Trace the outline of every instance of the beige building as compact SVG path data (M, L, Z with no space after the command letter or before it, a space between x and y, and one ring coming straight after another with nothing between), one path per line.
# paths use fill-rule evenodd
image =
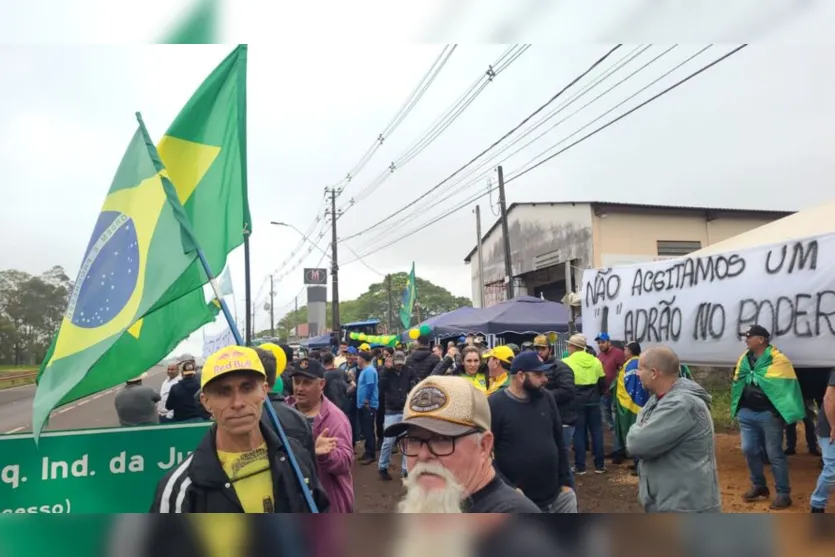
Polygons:
M526 294L558 301L566 294L566 278L573 286L579 283L583 270L646 262L685 255L786 216L792 212L688 207L592 202L560 202L556 203L514 203L507 208L514 295ZM470 267L473 289L473 302L476 307L486 307L506 299L503 236L499 218L482 238L484 277L483 300L476 246L464 260Z

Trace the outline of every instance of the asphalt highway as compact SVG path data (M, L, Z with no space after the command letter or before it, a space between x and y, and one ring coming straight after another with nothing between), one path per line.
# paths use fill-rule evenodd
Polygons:
M53 410L49 423L45 429L50 431L108 427L119 427L114 404L115 395L124 385L119 385L112 388ZM36 385L26 385L9 389L0 390L0 434L22 433L31 431L32 409ZM165 369L159 366L149 370L149 376L142 382L158 391L165 377Z

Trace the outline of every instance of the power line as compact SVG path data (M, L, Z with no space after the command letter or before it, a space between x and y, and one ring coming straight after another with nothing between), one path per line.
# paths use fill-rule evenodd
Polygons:
M668 87L619 116L596 129L530 168L515 174L504 183L507 184L520 177L598 133L642 108L707 70L737 53L749 45L743 44ZM364 254L363 257L367 257L372 254L380 251L412 235L418 230L422 230L444 219L467 206L474 201L482 197L499 186L495 186L486 192L478 192L473 196L457 206L414 229L375 249ZM674 69L679 67L696 56L692 56ZM354 263L354 259L344 264ZM532 159L533 161L545 152ZM553 146L545 151L551 150ZM702 49L700 53L707 49Z
M350 200L347 206L343 206L343 212L369 196L387 180L394 172L407 164L421 153L458 119L492 81L529 49L531 45L515 45L503 53L470 87L427 128L420 137L416 140L366 187Z
M666 88L622 114L574 142L531 167L514 175L507 182L514 180L524 175L578 144L602 131L643 107L718 64L745 48L749 44L742 44L724 55L670 86ZM708 45L697 53L686 60L685 63L694 58L712 46ZM554 149L552 147L547 150Z
M482 171L474 179L465 182L466 179L487 166L505 152L600 84L649 49L652 45L644 47L638 46L625 56L616 62L608 69L596 77L571 97L552 110L548 115L511 142L482 162L466 174L459 177L458 182L450 191L444 190L447 198L451 198L473 185L479 183L481 179L488 175L495 168L488 168ZM509 158L520 152L569 119L633 77L638 73L664 56L677 46L674 45L663 52L596 97L591 101L550 127L544 132L511 153L505 159ZM371 240L372 243L394 229L399 228L416 217L428 208L441 200L426 196L412 206L412 214L399 221L392 223L381 231L380 235ZM493 206L492 197L490 202L494 215L498 216Z
M417 199L402 207L393 213L367 228L345 238L341 242L343 243L351 239L362 235L378 227L382 224L389 221L395 217L408 209L421 198L437 190L496 146L518 130L557 99L566 91L601 64L623 45L618 44L595 62L587 69L554 95L545 103L521 121L517 126L510 130L492 144L428 191L423 194Z
M376 270L367 264L355 250L346 244L345 243L345 247L357 258L353 261L358 261L363 264L366 268L380 276L385 277L386 275Z
M440 73L457 47L457 45L445 45L441 52L390 122L378 136L360 160L336 186L344 185L352 181L367 164L389 136L396 130L422 98Z

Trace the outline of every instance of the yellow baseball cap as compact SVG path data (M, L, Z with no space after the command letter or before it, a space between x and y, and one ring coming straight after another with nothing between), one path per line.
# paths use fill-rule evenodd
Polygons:
M534 347L549 347L548 338L544 335L539 335L534 338L534 339L533 343Z
M370 346L368 343L364 343L359 346L359 350L362 351L368 351L370 350Z
M384 437L397 437L407 431L410 426L415 426L440 435L453 436L462 435L474 430L489 431L491 426L491 412L486 396L469 381L458 376L431 376L416 385L409 394L406 402L402 421L385 428Z
M221 376L230 373L238 371L253 371L258 373L266 378L266 374L262 363L257 353L252 348L236 346L232 345L224 348L212 354L207 358L203 367L201 381L201 389L205 387L208 383Z
M494 357L503 362L510 364L512 361L515 355L513 351L510 347L503 345L497 346L492 349L485 352L482 356L482 358L487 359Z

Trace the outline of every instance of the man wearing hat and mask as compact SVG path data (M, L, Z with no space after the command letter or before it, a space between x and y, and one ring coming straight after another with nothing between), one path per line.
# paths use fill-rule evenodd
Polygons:
M397 437L401 452L407 460L408 476L405 482L406 494L399 506L400 513L539 513L538 507L523 495L509 486L498 476L493 464L493 435L490 430L491 412L486 396L470 382L460 377L448 376L431 376L416 385L409 395L405 404L403 421L388 427L385 432L386 437Z
M125 387L116 395L114 403L121 426L135 426L159 423L159 414L156 404L161 400L161 396L153 388L142 385L142 380L148 376L147 372L126 382Z
M151 511L162 513L245 513L305 512L309 511L303 492L290 464L287 450L273 429L260 421L268 391L265 371L257 353L252 348L229 346L207 357L201 380L201 401L215 422L192 455L167 473L158 484ZM325 512L329 502L317 478L314 464L303 450L294 457L320 511Z

